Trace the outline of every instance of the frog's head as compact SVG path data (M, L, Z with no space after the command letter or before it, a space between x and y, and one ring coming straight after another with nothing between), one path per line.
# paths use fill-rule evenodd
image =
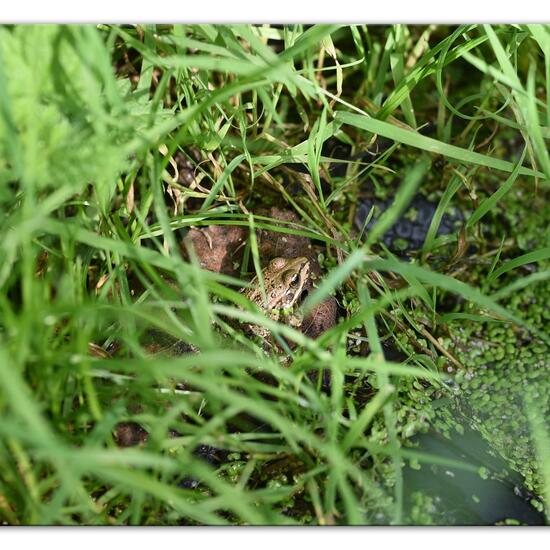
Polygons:
M268 297L269 305L272 309L283 309L292 307L301 299L310 277L310 263L308 259L304 257L290 258L292 259L278 257L271 260L268 270L273 279Z

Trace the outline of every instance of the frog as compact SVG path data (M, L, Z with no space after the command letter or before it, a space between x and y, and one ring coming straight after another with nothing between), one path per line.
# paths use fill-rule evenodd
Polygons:
M299 303L312 284L310 260L303 256L292 258L277 257L272 259L262 271L263 284L265 291L265 295L261 292L258 276L252 280L249 287L243 290L244 295L255 304L272 319L277 321L281 319L281 312L288 311ZM245 328L250 332L263 338L269 338L269 329L258 325L250 324ZM285 319L290 325L299 326L302 320L297 316L288 314Z
M259 255L262 260L264 287L269 295L271 290L271 297L265 305L257 277L242 292L271 318L279 320L282 316L274 311L293 308L303 299L306 290L310 290L323 275L317 256L318 251L307 237L301 235L258 228L257 235ZM193 246L201 268L235 277L239 277L247 235L246 229L238 226L212 225L207 227L191 228L181 247L182 254L187 258L186 247ZM296 327L309 338L315 339L335 325L338 313L338 304L334 296L329 296L304 316L300 326L298 315L284 315L284 322ZM256 210L255 214L272 220L272 225L289 226L300 229L298 216L291 211L275 207ZM286 290L282 274L290 269L291 274L296 267L301 274ZM249 333L265 336L269 332L255 326L248 329Z

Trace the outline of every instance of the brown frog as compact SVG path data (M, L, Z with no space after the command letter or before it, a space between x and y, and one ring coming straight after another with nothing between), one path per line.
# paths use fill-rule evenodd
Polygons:
M316 258L317 253L309 239L299 234L277 232L267 229L258 229L257 234L259 254L262 259L264 286L268 295L268 303L264 304L258 281L252 281L252 287L244 291L246 296L264 310L291 308L301 301L306 291L310 291L314 285L322 276L322 271ZM238 277L247 235L246 228L237 226L213 225L206 228L195 228L190 230L186 238L187 246L193 246L202 268ZM310 338L316 338L335 324L338 308L335 298L329 297L311 311L303 320L300 330ZM299 218L291 211L274 207L258 210L256 214L262 219L267 218L272 225L282 225L296 229L302 229ZM297 267L300 274L295 282L291 282L293 278L285 274L292 273ZM284 322L297 326L296 318L286 315ZM271 318L279 317L274 312L268 313ZM250 328L256 334L260 327ZM182 252L186 248L182 244Z
M271 260L267 266L263 269L262 274L265 295L262 293L257 276L251 282L251 287L243 291L246 297L261 308L274 320L279 320L281 310L287 310L298 304L304 294L311 286L311 266L308 258L302 256L295 258L289 258L277 257ZM264 338L269 337L269 331L264 327L257 325L248 325L247 328L252 332ZM297 326L301 325L301 320L291 315L284 318L289 324Z

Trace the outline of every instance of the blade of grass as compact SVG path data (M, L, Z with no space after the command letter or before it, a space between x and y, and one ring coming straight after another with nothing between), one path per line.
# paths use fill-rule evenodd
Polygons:
M512 270L527 264L541 262L549 258L550 258L550 247L547 247L533 251L507 261L499 268L492 273L488 279L488 282L492 282L502 275Z
M527 151L527 147L524 147L520 158L516 164L514 170L505 182L490 196L483 200L469 218L466 223L467 228L471 227L484 217L489 212L493 210L499 200L501 200L512 187L517 179Z
M530 426L532 437L534 441L540 477L542 478L545 502L545 512L547 524L550 524L550 436L547 429L547 418L541 418L540 411L535 403L526 396L524 404Z
M437 140L393 125L386 122L364 116L338 111L335 115L336 121L356 127L410 146L424 150L434 154L438 154L469 164L474 164L487 167L506 172L513 172L514 164L510 162L501 160L452 145ZM521 167L518 173L528 176L545 178L545 175L541 172Z

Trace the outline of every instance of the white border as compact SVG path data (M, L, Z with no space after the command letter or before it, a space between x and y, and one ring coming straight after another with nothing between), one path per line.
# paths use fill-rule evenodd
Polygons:
M428 2L420 0L338 0L321 4L321 0L310 2L291 0L237 2L233 0L166 0L159 2L138 2L134 0L98 0L79 2L19 0L15 2L5 2L0 11L0 23L48 23L147 22L218 23L257 22L290 23L300 22L371 23L440 23L485 22L499 23L550 22L550 3L539 0L525 0L510 2L503 0L462 0L458 2ZM116 540L132 550L157 548L179 548L184 543L186 547L209 548L211 544L216 550L281 549L281 545L290 548L306 544L310 548L321 549L390 548L395 544L398 548L430 550L441 550L443 542L445 550L462 549L469 542L473 548L488 545L502 549L530 546L549 537L550 529L527 528L234 528L19 528L1 527L0 532L0 547L15 548L27 542L34 548L38 542L41 550L56 549L97 550L99 544L111 547Z
M164 0L153 2L130 0L97 0L80 2L61 0L20 0L13 2L4 2L0 11L0 22L8 23L23 22L94 22L187 22L191 23L216 22L260 22L283 23L304 22L367 23L412 23L507 22L523 23L528 22L550 22L550 2L542 0L462 0L455 2L428 0L337 0L326 2L318 1L277 0L273 2L257 0Z
M354 550L362 548L412 550L464 550L464 543L470 548L497 548L501 550L529 547L544 547L544 540L549 540L550 528L500 527L475 528L443 527L408 528L404 527L325 527L285 528L239 527L219 528L197 527L163 528L148 527L122 528L103 527L91 528L82 527L70 528L0 528L0 542L3 548L35 547L38 542L41 550L74 550L75 546L80 550L97 550L99 546L106 549L121 545L132 550L195 548L221 550L277 550L295 548Z

